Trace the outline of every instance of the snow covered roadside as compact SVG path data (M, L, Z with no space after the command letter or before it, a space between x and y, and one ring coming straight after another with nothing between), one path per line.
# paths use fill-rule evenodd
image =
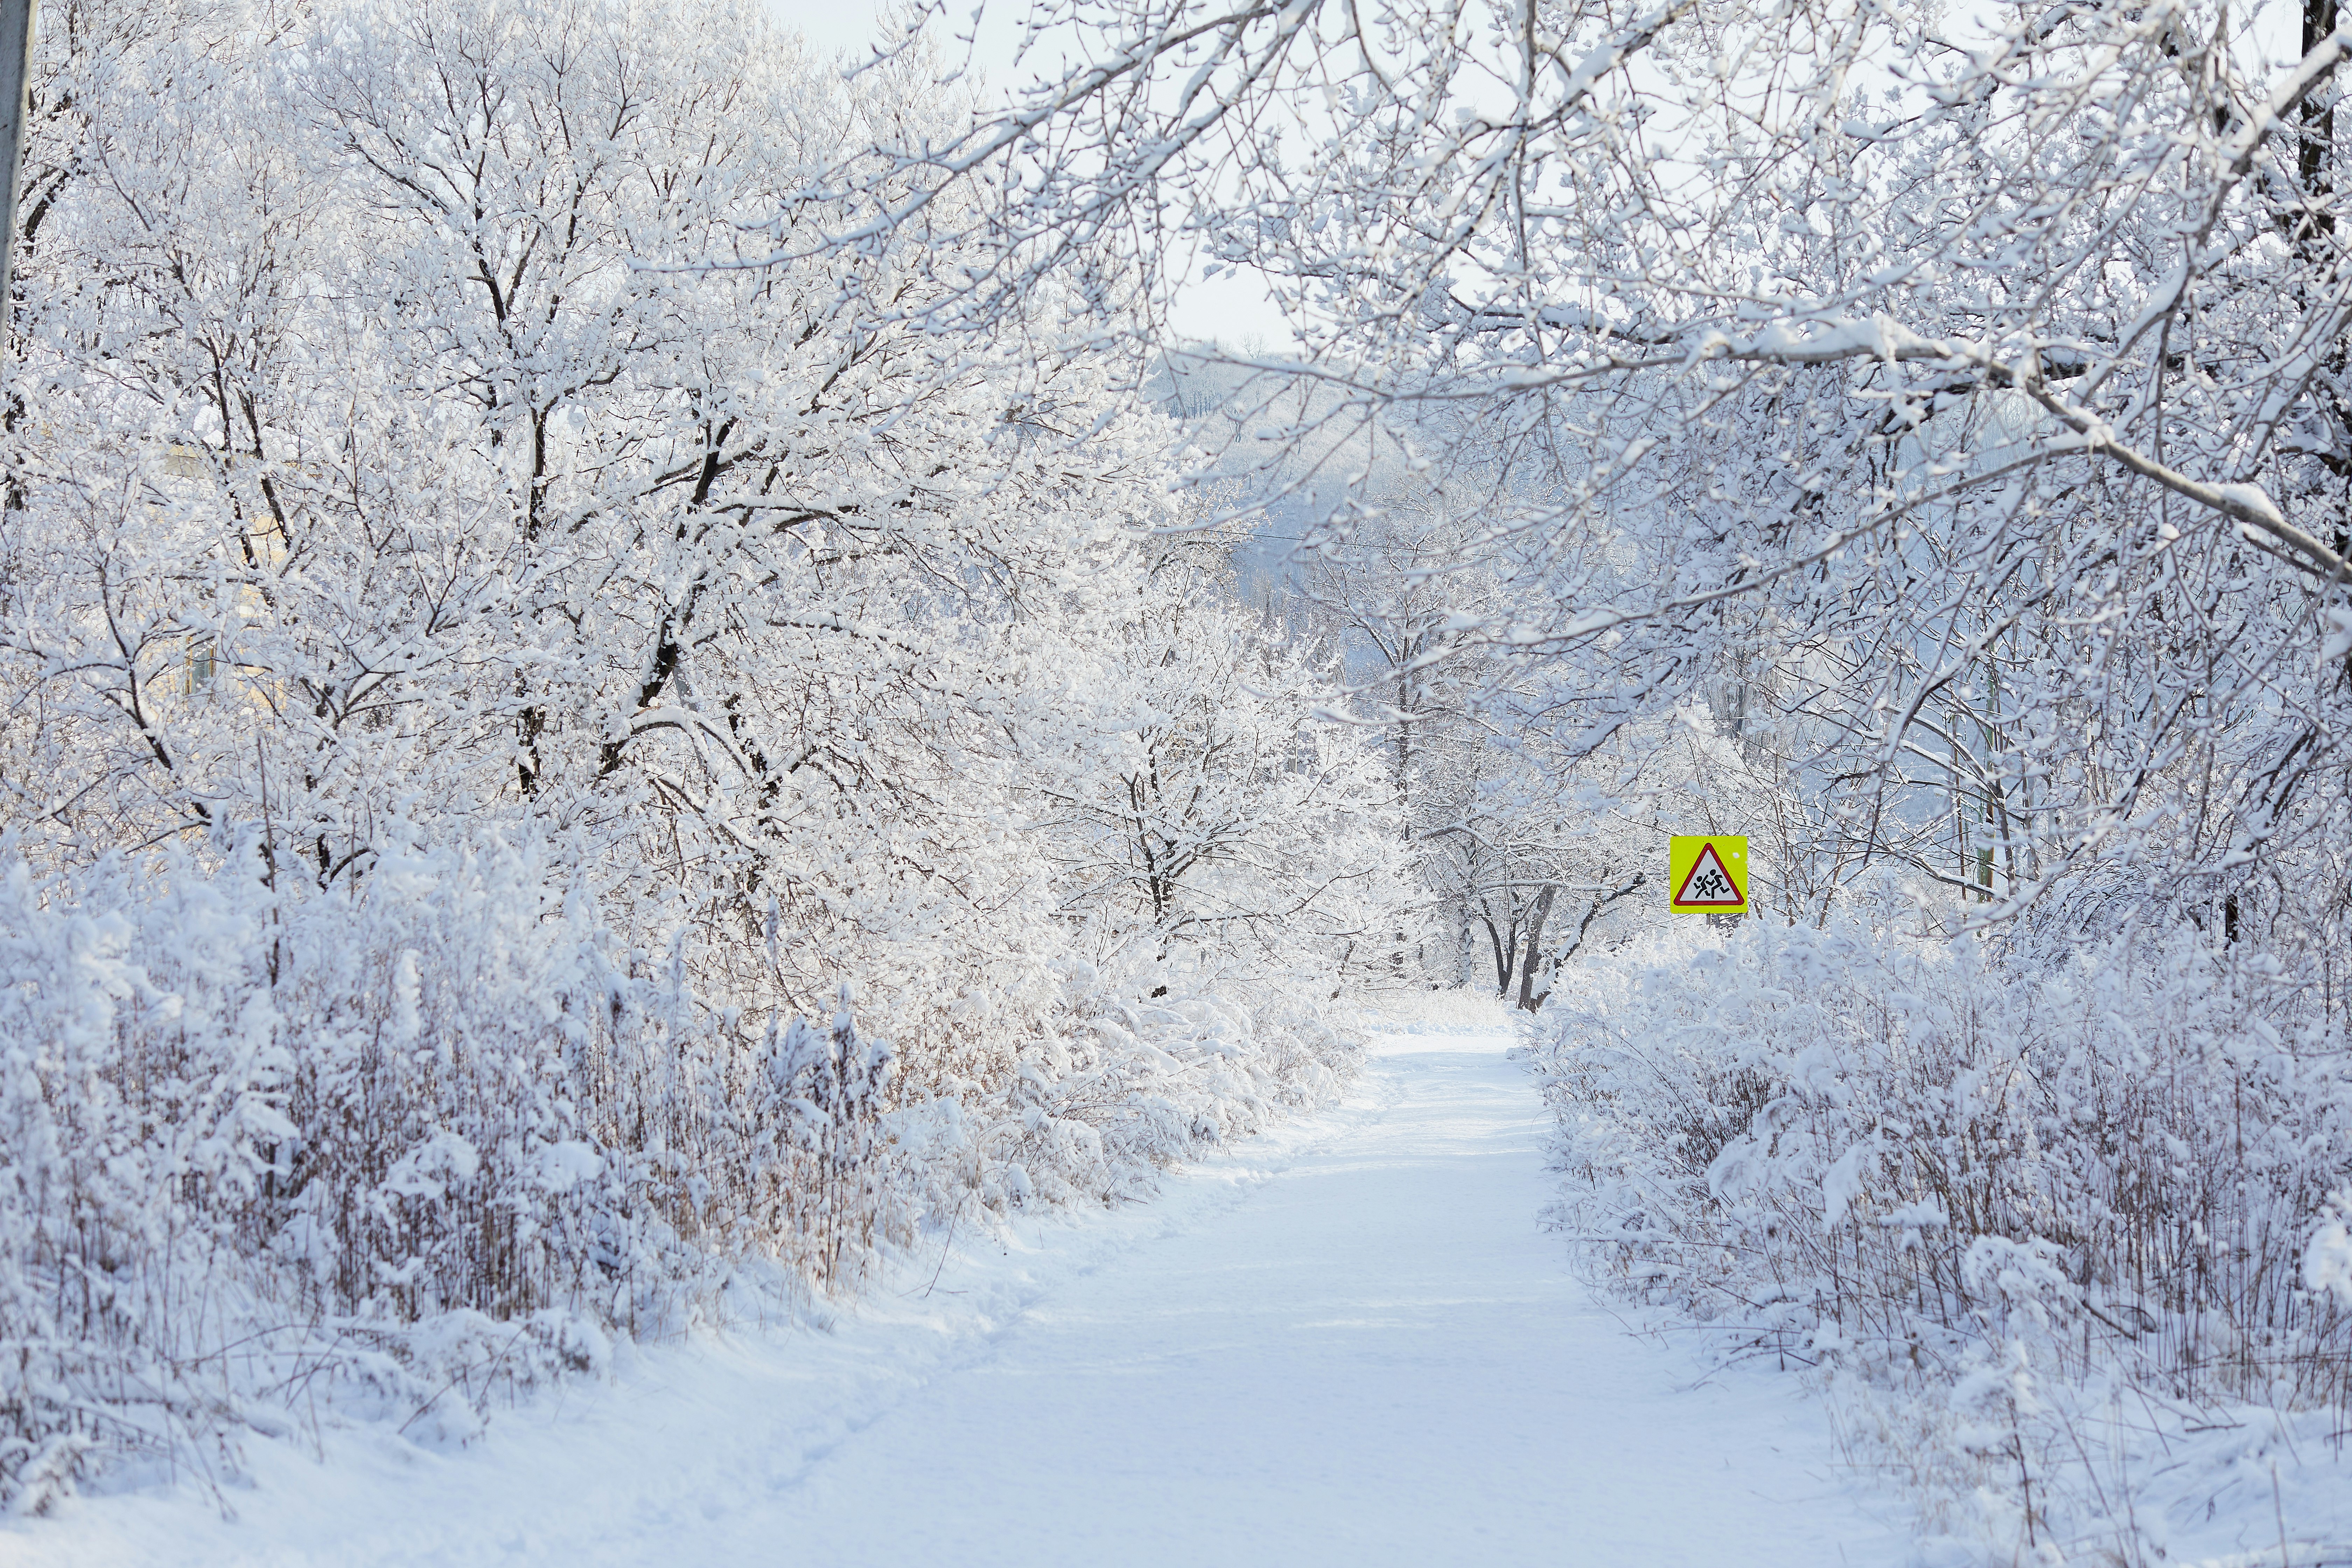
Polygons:
M2352 1482L2343 1415L2346 1318L2322 1292L2294 1289L2312 1216L2349 1156L2341 1037L2312 1030L2294 1051L2197 935L2157 931L2137 952L2118 942L2043 969L1963 942L1912 936L1917 906L1899 890L1877 909L1857 898L1820 928L1752 921L1727 939L1697 928L1664 935L1566 973L1532 1034L1533 1060L1559 1118L1560 1220L1602 1287L1673 1320L1726 1360L1810 1363L1851 1463L1906 1494L1916 1510L1919 1562L1943 1568L2079 1564L2352 1565Z
M1500 1030L1383 1036L1349 1100L1188 1169L1150 1205L1033 1226L950 1256L937 1277L898 1279L819 1331L749 1332L635 1353L611 1383L572 1385L499 1419L470 1449L441 1454L376 1435L328 1433L323 1466L305 1443L247 1445L255 1488L229 1492L230 1522L200 1489L66 1501L56 1519L0 1525L0 1558L26 1568L139 1564L1156 1563L1866 1564L1902 1559L1895 1513L1847 1488L1819 1409L1761 1370L1705 1375L1696 1360L1635 1339L1570 1275L1565 1248L1536 1221L1551 1194L1545 1110Z

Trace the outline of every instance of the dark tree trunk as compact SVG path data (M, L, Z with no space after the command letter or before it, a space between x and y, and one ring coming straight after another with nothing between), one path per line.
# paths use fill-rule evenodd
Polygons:
M1513 963L1517 950L1517 921L1515 912L1507 933L1497 926L1492 913L1481 900L1480 918L1488 936L1497 978L1497 997L1508 996Z
M1535 1012L1540 1004L1534 988L1539 960L1542 931L1557 892L1557 887L1547 885L1541 890L1534 906L1529 922L1522 963L1520 966L1518 1006L1525 1011Z

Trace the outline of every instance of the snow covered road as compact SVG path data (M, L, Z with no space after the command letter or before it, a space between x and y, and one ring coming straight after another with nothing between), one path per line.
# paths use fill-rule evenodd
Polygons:
M1687 1355L1633 1338L1568 1274L1565 1249L1534 1217L1549 1198L1540 1102L1499 1032L1386 1037L1351 1100L1171 1181L1164 1200L1121 1214L1040 1226L949 1260L929 1296L920 1274L824 1331L754 1335L644 1353L616 1378L498 1418L483 1442L445 1456L379 1435L329 1434L326 1464L286 1443L247 1445L257 1487L227 1491L236 1521L194 1491L77 1500L59 1521L0 1526L0 1562L23 1568L131 1564L1527 1564L1733 1568L1893 1563L1900 1538L1838 1474L1820 1410L1762 1371L1703 1379Z

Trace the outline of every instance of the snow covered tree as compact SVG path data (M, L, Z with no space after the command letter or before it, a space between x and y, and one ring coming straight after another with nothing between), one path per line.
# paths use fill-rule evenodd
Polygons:
M1171 430L1101 353L1039 354L1030 341L1088 316L1084 289L1045 283L984 334L936 331L957 268L989 266L972 191L940 189L903 150L961 133L968 107L911 66L845 82L746 10L693 0L261 5L60 5L45 31L0 458L0 945L34 981L0 1004L0 1495L29 1508L70 1480L81 1455L202 1428L293 1385L377 1386L460 1429L490 1385L594 1364L612 1334L679 1324L743 1291L844 1290L945 1215L1140 1194L1159 1164L1334 1091L1352 1047L1322 1016L1357 931L1390 928L1410 900L1373 762L1316 735L1339 692L1311 659L1249 633L1222 583L1153 570L1155 531L1172 522ZM894 192L941 220L837 245L867 200ZM850 198L826 193L823 172L861 144L876 181Z
M1329 976L1385 975L1396 969L1398 937L1421 899L1412 848L1402 839L1401 806L1374 737L1335 710L1344 700L1316 647L1288 638L1235 599L1220 540L1178 537L1148 549L1111 668L1119 700L1130 706L1120 750L1051 789L1051 806L1066 825L1074 902L1118 932L1144 932L1162 963L1246 949Z
M1200 258L1255 270L1293 314L1298 348L1241 364L1270 387L1314 387L1276 437L1304 451L1354 454L1369 485L1390 456L1444 484L1522 589L1490 646L1558 661L1563 737L1580 746L1734 683L1841 736L1813 815L1841 877L1891 858L2005 909L2105 882L2115 859L2160 854L2188 908L2252 911L2285 820L2336 821L2334 616L2347 569L2335 477L2346 285L2329 248L2339 195L2330 85L2352 37L2313 8L2288 39L2268 17L2202 8L1890 14L1821 6L1205 6L1184 0L1073 0L1036 9L1032 37L1087 40L968 134L911 161L944 181L1028 170L973 233L998 240L997 259L940 309L983 319L1077 259L1148 318Z

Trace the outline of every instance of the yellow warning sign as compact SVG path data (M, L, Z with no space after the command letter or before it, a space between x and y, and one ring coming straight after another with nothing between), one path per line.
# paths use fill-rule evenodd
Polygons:
M1709 836L1675 836L1671 839L1669 885L1671 908L1677 912L1740 913L1747 911L1748 871L1746 837L1713 835Z

